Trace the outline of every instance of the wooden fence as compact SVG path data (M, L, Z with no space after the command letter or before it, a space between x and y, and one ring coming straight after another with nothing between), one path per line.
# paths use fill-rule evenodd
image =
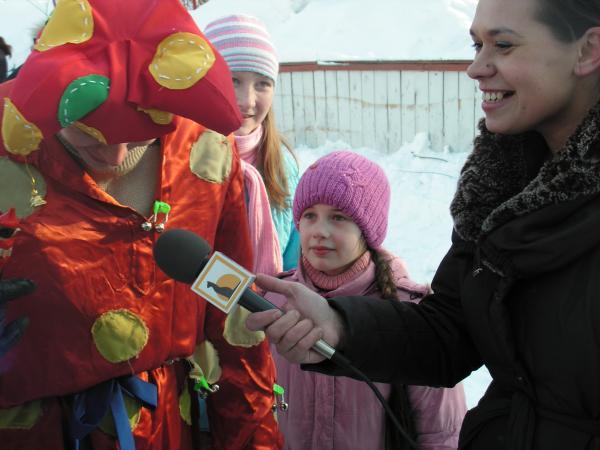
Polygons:
M411 142L417 133L428 132L433 150L442 150L445 145L454 150L469 150L475 133L477 122L482 115L480 104L480 95L473 80L465 74L468 61L424 61L420 62L361 62L320 64L314 63L285 63L281 65L274 105L278 126L294 145L320 146L327 140L332 141L341 140L353 147L367 147L389 152L395 151L404 143Z

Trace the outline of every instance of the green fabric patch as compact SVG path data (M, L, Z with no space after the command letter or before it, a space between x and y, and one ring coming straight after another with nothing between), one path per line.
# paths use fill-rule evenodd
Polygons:
M129 310L122 309L107 312L101 315L95 322L92 327L92 334L96 347L101 355L110 362L115 363L126 361L139 355L145 346L148 340L149 331L143 320Z
M132 431L136 428L139 422L141 413L141 403L137 400L126 395L123 395L124 402L130 426ZM100 423L99 428L104 432L114 437L117 437L113 416L110 410L109 410Z
M100 75L89 75L83 77L77 78L68 85L63 94L60 101L58 113L58 119L62 126L66 127L70 125L74 122L84 117L105 102L109 95L110 81L108 78Z
M244 347L249 347L256 346L265 340L265 333L262 331L251 331L245 326L245 322L250 312L246 309L237 305L232 312L228 314L225 322L223 336L228 343L233 346Z
M232 149L230 143L225 136L210 130L206 130L200 137L197 142L193 144L190 155L190 169L195 175L204 180L213 183L222 183L228 179L231 170L232 162Z
M0 194L0 211L5 212L14 206L17 216L21 219L26 217L33 213L35 209L31 202L32 196L32 182L24 164L14 162L8 158L4 157L0 159ZM40 196L45 198L46 194L46 184L44 179L38 170L29 164L29 171L35 180L35 186Z
M0 429L31 429L38 421L42 414L41 402L39 399L10 408L4 409L0 409Z
M191 398L189 392L187 378L184 383L183 391L179 398L179 408L180 414L185 423L190 426L192 425L191 410Z
M210 341L206 340L199 344L196 348L193 355L187 359L192 365L192 369L190 370L189 377L195 380L200 380L201 377L204 377L208 383L213 384L217 383L221 376L222 372L220 365L220 361L216 350Z

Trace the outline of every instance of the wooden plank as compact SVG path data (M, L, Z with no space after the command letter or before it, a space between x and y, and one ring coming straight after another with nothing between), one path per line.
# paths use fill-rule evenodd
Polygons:
M458 72L443 72L443 89L444 95L443 102L444 106L443 111L443 126L441 131L442 145L448 145L452 151L459 149L460 139L459 116L459 85Z
M327 119L327 111L325 73L324 71L318 71L314 73L315 110L315 130L316 146L320 146L324 144L327 137L326 133L328 128Z
M305 143L308 147L313 148L317 147L316 126L315 92L314 83L314 73L306 72L302 73L303 85L304 108L305 114L305 128L306 134L305 139Z
M375 138L375 96L374 73L370 71L361 72L362 96L362 145L369 148L374 149L376 145Z
M444 144L443 140L444 100L444 81L443 72L436 71L428 72L428 101L429 105L428 128L432 149L436 151L441 151Z
M337 88L338 97L337 98L339 127L340 139L351 147L352 135L351 110L350 87L350 83L349 72L341 71L336 72Z
M401 106L402 126L402 140L404 144L410 142L414 139L416 132L416 108L417 92L416 94L418 72L410 71L402 72L401 83L401 94L402 102Z
M425 133L429 135L429 106L430 108L429 99L429 76L428 72L415 72L415 129L416 133Z
M299 72L294 72L292 75L293 110L294 124L296 146L306 145L306 129L305 108L304 93L303 74Z
M326 122L327 126L326 133L326 139L333 141L340 139L340 125L338 107L339 97L338 99L337 76L336 72L330 71L325 72L326 108Z
M459 120L458 124L459 134L459 138L457 144L458 149L462 151L467 151L471 149L476 130L476 109L480 107L476 94L476 82L469 77L465 72L458 75L459 87Z
M388 152L396 152L402 145L402 98L401 81L402 73L399 71L386 71L387 79L387 96L388 132L388 141L387 148Z
M363 141L362 136L363 131L362 126L362 77L360 72L350 72L349 75L350 97L350 145L355 148L362 146Z
M278 116L282 119L277 123L280 130L295 148L296 144L296 141L294 113L292 85L292 75L289 73L279 74L279 86L277 87L281 100L281 110Z
M374 130L375 134L374 147L381 152L389 152L389 135L390 129L388 121L388 72L377 71L373 73L374 85L374 111L375 115L374 120L375 129Z

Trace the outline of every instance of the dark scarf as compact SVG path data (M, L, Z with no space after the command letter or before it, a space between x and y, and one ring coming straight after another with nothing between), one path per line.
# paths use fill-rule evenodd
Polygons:
M466 241L477 242L479 238L512 219L540 209L546 206L570 201L600 193L600 104L597 104L588 114L560 151L553 156L538 132L529 132L514 136L494 134L488 131L483 120L479 123L480 134L475 140L475 148L462 169L457 191L451 205L455 231Z

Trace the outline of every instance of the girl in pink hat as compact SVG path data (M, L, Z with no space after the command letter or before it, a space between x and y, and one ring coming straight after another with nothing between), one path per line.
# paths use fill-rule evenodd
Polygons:
M280 278L301 283L325 297L363 295L393 300L418 302L430 290L427 286L418 284L410 279L404 261L381 248L387 229L390 194L390 187L384 172L377 164L357 154L347 151L339 151L328 154L310 166L299 181L293 204L294 221L300 233L301 251L298 269L282 274ZM409 449L407 442L387 424L384 410L366 383L343 377L333 377L301 370L299 365L290 363L274 351L278 383L285 388L289 409L278 415L279 426L285 437L285 448L292 450L324 449L347 450ZM424 449L455 449L466 406L462 384L450 389L375 383L416 442ZM265 297L280 307L285 303L285 296L268 292Z
M207 25L205 32L206 36L223 57L231 70L238 106L243 119L242 125L234 134L235 143L243 162L249 225L252 240L254 244L254 268L256 272L272 274L295 267L298 258L299 246L297 233L294 227L291 206L299 175L298 166L290 146L277 129L272 106L279 65L275 49L270 36L264 25L255 17L244 15L231 15L216 20Z

